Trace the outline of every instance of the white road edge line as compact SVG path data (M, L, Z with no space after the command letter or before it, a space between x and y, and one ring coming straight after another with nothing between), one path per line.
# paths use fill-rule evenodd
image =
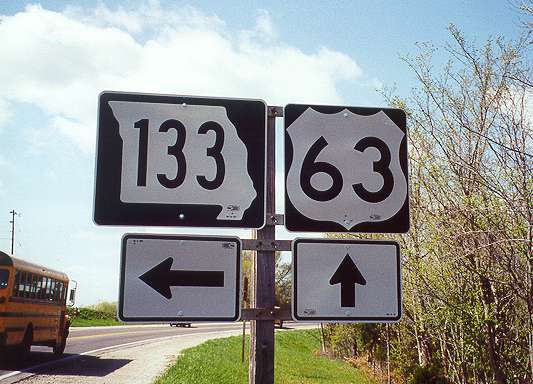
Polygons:
M203 333L195 333L187 335L183 335L183 334L136 341L102 348L93 350L70 356L57 360L55 360L32 366L20 371L16 371L0 376L0 381L24 373L28 373L29 377L39 374L36 372L28 372L31 370L39 370L48 366L61 363L79 358L82 356L117 348L118 349L132 346L149 342L154 342L166 340L166 339L181 338L188 336L199 335L222 334L236 332L241 332L237 329L235 330L216 331Z

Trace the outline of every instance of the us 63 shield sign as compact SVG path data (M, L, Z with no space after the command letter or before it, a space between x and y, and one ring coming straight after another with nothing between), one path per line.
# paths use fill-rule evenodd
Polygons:
M285 222L288 229L293 231L366 232L387 232L398 233L407 232L409 225L406 117L404 111L397 109L302 105L291 104L285 107L285 141L286 213Z
M264 225L265 207L266 104L259 100L252 100L105 92L100 95L99 104L96 182L94 219L97 224L112 225L149 225L259 228Z

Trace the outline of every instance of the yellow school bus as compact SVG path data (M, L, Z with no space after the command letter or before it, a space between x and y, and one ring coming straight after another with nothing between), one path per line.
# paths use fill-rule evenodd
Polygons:
M55 354L61 355L64 351L69 330L70 322L66 312L66 299L69 280L66 274L19 259L0 251L0 349L7 355L13 354L22 357L28 356L32 345L51 346Z

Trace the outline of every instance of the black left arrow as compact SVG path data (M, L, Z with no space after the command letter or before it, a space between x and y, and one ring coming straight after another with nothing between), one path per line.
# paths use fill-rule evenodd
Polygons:
M224 271L205 271L183 270L171 270L173 259L174 258L170 257L165 260L148 271L139 277L144 282L163 296L168 299L172 299L172 294L170 288L172 286L184 286L207 287L224 287Z
M357 267L349 255L347 253L343 260L331 278L329 282L330 285L341 284L341 307L355 307L355 284L366 285L366 281Z

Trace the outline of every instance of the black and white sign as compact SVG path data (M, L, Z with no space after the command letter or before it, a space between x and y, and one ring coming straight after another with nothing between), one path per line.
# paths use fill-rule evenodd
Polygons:
M167 235L128 234L123 237L122 244L120 291L118 317L124 321L191 321L200 320L237 321L240 316L240 256L241 244L239 239L234 237L182 236Z
M285 107L285 174L286 180L285 203L285 226L292 231L347 232L374 232L397 233L407 232L409 226L407 151L406 120L405 113L399 109L304 105L290 104Z
M393 322L401 319L401 298L400 253L398 242L389 241L303 239L296 239L293 243L293 317L298 321L341 321L364 322Z
M228 99L104 92L99 97L97 160L94 219L97 224L112 225L146 225L259 228L264 225L265 217L266 111L266 104L259 100Z

